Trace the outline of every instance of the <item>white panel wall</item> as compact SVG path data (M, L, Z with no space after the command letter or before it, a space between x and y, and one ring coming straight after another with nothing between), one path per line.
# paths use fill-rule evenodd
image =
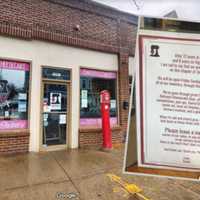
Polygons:
M118 60L117 55L104 53L93 51L75 48L57 44L39 41L27 41L18 39L14 39L5 37L0 37L0 58L18 59L32 62L32 80L30 88L31 90L31 98L30 121L30 151L39 151L40 118L40 114L41 72L41 66L50 66L66 68L72 68L72 108L71 106L72 116L71 133L69 134L70 138L70 148L77 148L78 146L79 113L79 98L80 100L79 91L79 82L80 78L79 71L80 67L84 67L105 70L118 70Z
M134 77L135 68L135 64L134 57L129 57L129 76L133 76Z

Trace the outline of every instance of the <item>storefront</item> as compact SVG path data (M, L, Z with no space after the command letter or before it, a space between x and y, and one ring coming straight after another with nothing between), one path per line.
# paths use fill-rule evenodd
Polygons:
M0 153L35 152L89 146L98 146L102 143L100 103L100 91L107 89L111 95L111 108L110 113L113 144L123 143L126 132L128 113L129 89L129 69L133 64L135 34L137 22L137 17L102 6L91 1L86 2L81 0L73 1L45 1L40 5L34 2L24 1L23 10L29 10L31 4L32 11L23 13L23 19L14 16L19 16L21 5L20 0L14 0L15 3L8 4L4 13L0 13L3 21L0 20L0 131ZM11 11L12 15L6 16Z
M111 127L116 126L117 126L118 122L118 109L117 76L117 71L108 71L96 70L81 68L80 71L80 101L81 99L80 108L80 126L81 128L86 127L101 127L101 122L100 101L100 92L103 90L107 90L109 91L111 96L110 106Z
M0 43L2 48L5 44L8 47L0 49L0 75L1 79L0 86L1 105L0 110L1 117L0 126L0 131L17 134L20 132L25 132L29 135L29 151L41 151L55 149L60 149L68 147L76 149L79 145L79 127L101 127L99 95L100 91L107 88L111 94L111 123L114 127L118 122L118 94L117 85L118 63L117 56L115 55L63 46L39 41L24 41L2 37L0 37ZM47 51L51 47L51 52ZM25 49L29 49L28 53ZM79 60L75 59L79 56Z
M42 76L41 107L41 139L42 149L59 146L64 148L68 146L68 140L70 121L70 112L71 104L70 106L71 82L71 70L62 68L50 67L42 67Z
M28 120L29 89L30 75L30 64L28 63L1 59L0 62L0 120L0 130L26 129L29 127Z

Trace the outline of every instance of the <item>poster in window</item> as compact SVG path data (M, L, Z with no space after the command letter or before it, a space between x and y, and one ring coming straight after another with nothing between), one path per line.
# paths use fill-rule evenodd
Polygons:
M44 98L43 101L43 112L50 112L51 110L51 108L48 104L48 98Z
M48 114L43 114L43 119L44 121L48 121Z
M18 100L27 100L27 94L25 93L19 93L18 96Z
M4 115L6 119L8 116L9 118L10 113L9 115L9 111L5 111Z
M18 101L18 112L26 112L26 106L27 108L26 102L27 101Z
M86 90L81 90L81 107L83 108L87 108L88 106L88 91Z
M110 100L110 107L111 109L115 109L116 107L116 101L117 100L114 99Z
M59 124L66 124L66 114L61 114L59 117Z
M88 93L87 95L88 91L86 90L82 90L81 93L82 99L87 99Z
M48 121L44 121L44 127L47 127L48 125Z
M87 99L82 99L81 106L83 108L87 108L88 107L88 103Z
M62 94L60 93L50 93L50 104L51 110L61 110L61 100Z

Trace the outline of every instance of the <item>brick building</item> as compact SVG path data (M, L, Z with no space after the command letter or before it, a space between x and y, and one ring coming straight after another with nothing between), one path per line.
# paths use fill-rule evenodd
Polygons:
M111 119L113 143L117 144L123 141L127 126L128 110L126 105L129 100L129 77L133 63L135 39L137 27L137 17L96 3L88 0L5 0L0 2L1 9L0 18L0 138L0 153L5 153L49 150L54 149L83 147L89 145L101 145L101 129L99 92L104 89L109 90L111 95Z

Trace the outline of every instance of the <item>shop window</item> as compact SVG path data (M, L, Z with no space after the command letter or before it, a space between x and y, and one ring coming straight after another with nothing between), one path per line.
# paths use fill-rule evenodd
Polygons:
M0 60L0 130L23 129L24 129L28 128L28 106L29 86L29 73L30 67L28 63L10 61L4 60Z
M88 125L90 125L101 126L101 122L100 101L100 92L103 90L108 90L110 93L111 98L110 105L110 109L111 125L116 125L117 123L117 73L115 72L107 72L95 70L81 69L80 78L80 120L81 126Z

